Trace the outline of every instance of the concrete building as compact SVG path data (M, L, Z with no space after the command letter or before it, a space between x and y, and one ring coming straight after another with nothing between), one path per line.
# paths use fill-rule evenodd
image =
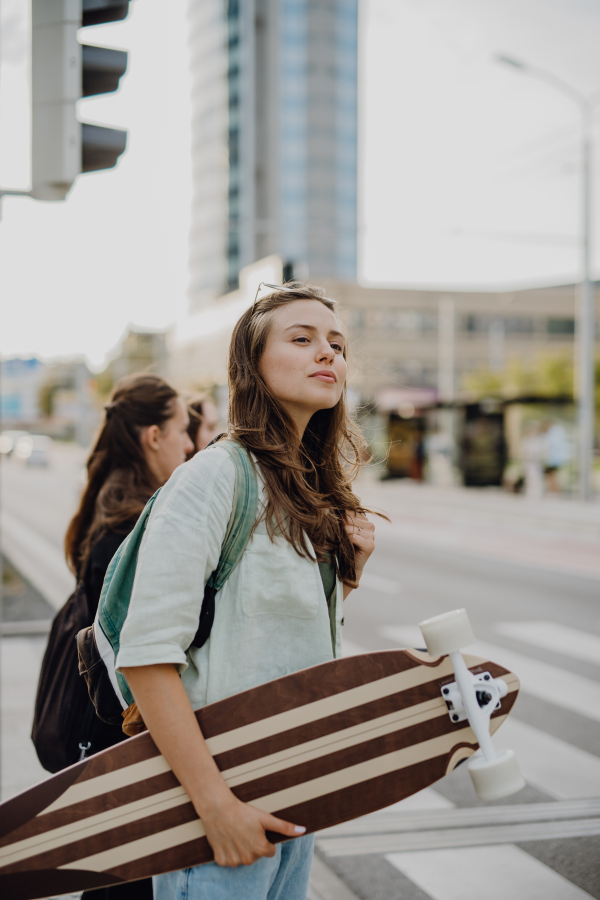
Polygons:
M327 295L340 302L340 314L349 330L351 354L351 386L359 403L377 407L384 412L396 410L405 402L419 408L437 401L465 400L464 375L482 369L502 370L509 359L518 359L527 364L540 353L573 355L577 286L572 285L498 292L442 292L438 290L369 287L330 279L326 282ZM233 324L253 299L259 280L281 284L282 262L275 255L243 270L239 289L215 300L211 308L189 316L171 336L169 376L180 389L226 385L226 355ZM600 285L596 286L597 312L600 321Z
M189 0L192 89L193 192L190 243L190 308L196 311L238 285L239 270L257 260L276 253L284 260L285 279L333 277L343 282L356 279L357 183L357 44L358 0Z
M37 358L11 358L0 361L0 416L3 428L29 428L38 423L40 416L40 391L46 375L46 365Z
M164 377L166 365L166 337L165 332L160 331L136 329L129 328L112 355L107 371L112 385L122 378L130 374L142 372L147 372Z

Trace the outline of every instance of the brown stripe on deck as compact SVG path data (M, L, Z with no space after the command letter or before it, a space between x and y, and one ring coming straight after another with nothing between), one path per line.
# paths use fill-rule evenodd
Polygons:
M292 823L304 825L309 833L333 826L380 809L429 786L445 775L452 755L457 747L472 752L475 745L459 743L452 751L431 760L415 764L401 771L406 785L404 792L398 789L399 772L392 772L285 809L277 810L274 815ZM190 867L211 861L213 857L212 849L204 837L111 869L109 874L126 879L139 878ZM277 843L290 839L272 832L266 832L270 842ZM319 823L316 828L311 825L316 819Z
M212 861L214 857L212 849L206 837L202 837L151 855L136 860L110 869L110 875L119 877L126 880L144 878L150 876L192 867ZM278 842L287 839L282 836L278 836ZM237 900L245 900L241 896Z
M426 741L451 734L455 736L452 753L459 746L466 743L470 746L463 733L471 730L467 722L461 723L459 727L452 724L448 716L442 716L405 729L399 730L337 750L333 747L322 756L252 779L232 788L233 793L242 801L251 802L259 798L345 769L391 753L413 747L417 753L417 747ZM395 774L398 779L403 779L404 768L399 768Z
M318 821L318 831L376 811L401 800L431 785L447 774L448 765L453 754L460 748L465 748L466 752L474 751L478 745L459 742L449 752L432 759L414 764L398 772L387 773L365 781L321 796L309 801L279 810L276 815L285 820L306 826L308 833L317 829L311 827L311 821ZM400 778L404 785L403 789L398 783Z
M77 779L76 783L81 783L110 772L115 771L160 755L161 754L147 731L97 753L85 761L85 767Z
M117 809L132 802L144 799L179 786L179 782L172 771L169 771L99 795L32 819L0 841L0 847L6 846L18 841L48 832L54 829L79 821L81 828L86 828L86 818Z
M30 872L21 872L9 875L2 875L2 886L5 900L24 900L28 898L47 895L48 885L52 884L52 893L57 894L68 894L107 886L122 883L120 878L102 873L74 871L58 871L51 870L37 870Z
M287 712L364 685L418 667L420 663L401 650L389 650L362 655L337 659L271 681L204 707L196 713L201 725L204 736L208 738Z
M78 775L77 766L72 766L44 782L5 802L1 805L2 817L0 823L0 836L8 835L37 814L56 800L74 783ZM3 839L0 844L7 843Z
M441 698L440 690L436 682L428 682L409 689L386 695L377 699L312 721L247 744L242 747L216 754L214 758L219 768L223 770L326 736L347 728L353 727L402 710L408 710L415 705Z
M32 856L1 868L0 875L3 879L5 874L30 869L57 869L67 864L82 860L97 853L120 847L132 841L147 837L198 818L197 814L190 801L152 815L143 817L134 822L65 843L59 847Z

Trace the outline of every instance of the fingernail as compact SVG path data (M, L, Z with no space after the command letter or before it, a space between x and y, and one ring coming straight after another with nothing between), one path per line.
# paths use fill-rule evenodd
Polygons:
M294 828L295 833L300 834L301 834L305 833L306 829L305 827L296 825Z

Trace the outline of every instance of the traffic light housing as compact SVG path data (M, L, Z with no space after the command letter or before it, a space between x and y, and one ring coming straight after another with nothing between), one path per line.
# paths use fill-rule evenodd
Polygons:
M127 131L79 122L76 113L76 103L80 98L115 91L127 67L127 52L82 44L77 39L78 28L125 19L128 13L129 0L32 0L32 197L44 200L63 200L79 174L113 167L125 149L127 140Z

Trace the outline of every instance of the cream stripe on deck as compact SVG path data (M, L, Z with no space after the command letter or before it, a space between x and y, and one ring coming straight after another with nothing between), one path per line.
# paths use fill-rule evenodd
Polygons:
M252 780L282 771L288 768L415 725L446 713L446 706L440 698L346 729L223 771L222 775L231 788ZM115 808L0 848L0 864L8 865L61 846L75 840L121 826L142 816L149 816L187 802L188 798L183 788L179 786Z
M76 803L81 803L105 793L120 789L170 771L170 767L162 755L158 755L149 759L104 774L72 786L67 789L60 797L38 814L38 818Z
M451 733L428 741L372 759L253 800L252 805L266 812L272 813L360 783L405 767L446 754L452 749L456 736ZM177 826L146 838L128 843L119 848L109 850L63 865L60 869L77 869L100 872L118 867L158 852L202 837L205 833L200 819L181 826ZM475 738L470 729L466 729L460 737L475 743ZM505 717L499 717L494 720L498 727Z
M258 721L207 739L206 743L213 756L312 722L423 684L431 680L433 671L427 667L417 666L407 671L395 674ZM169 767L163 757L159 756L73 785L39 815L48 813L168 771ZM452 673L450 661L446 659L435 670L434 678L446 677ZM486 661L478 657L464 656L468 666L473 667ZM424 659L430 659L426 654L422 654Z

